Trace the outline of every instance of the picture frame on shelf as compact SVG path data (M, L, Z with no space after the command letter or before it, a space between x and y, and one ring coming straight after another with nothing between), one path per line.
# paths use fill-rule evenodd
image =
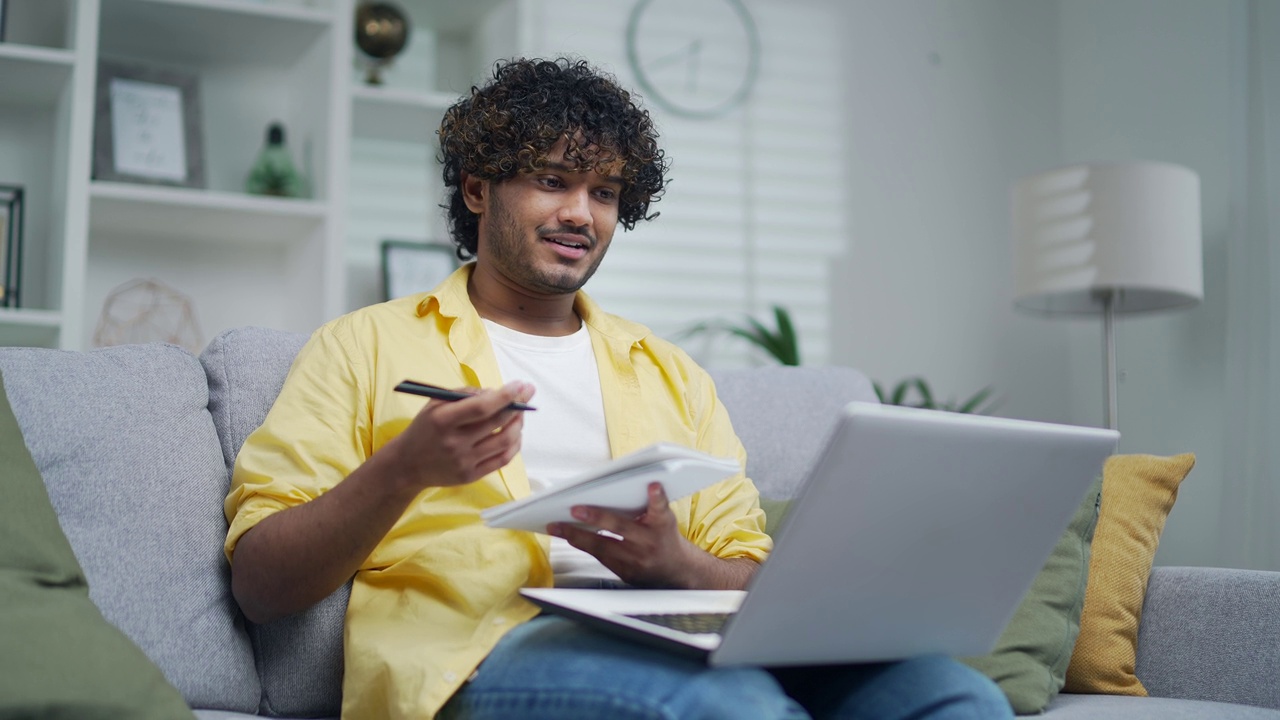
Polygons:
M389 300L431 290L461 265L454 246L447 242L391 240L381 242L382 300Z
M21 306L22 255L23 251L24 200L25 192L23 186L0 184L0 284L0 306L8 308L17 308Z
M202 122L200 111L198 78L195 74L178 70L104 60L99 63L95 103L93 178L99 180L200 188L205 187Z

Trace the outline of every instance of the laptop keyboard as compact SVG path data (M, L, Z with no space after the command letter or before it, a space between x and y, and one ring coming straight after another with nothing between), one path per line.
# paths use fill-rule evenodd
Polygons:
M695 634L713 634L720 635L724 625L732 613L666 613L662 614L636 614L626 616L631 618L683 632Z

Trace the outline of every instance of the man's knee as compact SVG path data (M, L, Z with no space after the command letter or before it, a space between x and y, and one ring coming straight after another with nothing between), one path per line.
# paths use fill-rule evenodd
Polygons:
M897 688L899 697L910 700L915 706L909 717L952 718L1012 718L1012 711L1002 691L986 676L953 659L941 656L926 656L903 661L890 668L883 679L886 684Z

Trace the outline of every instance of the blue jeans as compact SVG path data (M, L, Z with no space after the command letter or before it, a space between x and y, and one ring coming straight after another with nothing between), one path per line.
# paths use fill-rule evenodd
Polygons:
M805 720L811 718L862 718L878 720L936 719L941 720L1012 718L1010 707L998 688L984 676L951 659L931 656L893 663L769 670L757 668L710 668L702 662L587 629L570 620L543 615L511 631L480 666L474 678L453 697L440 714L441 720Z

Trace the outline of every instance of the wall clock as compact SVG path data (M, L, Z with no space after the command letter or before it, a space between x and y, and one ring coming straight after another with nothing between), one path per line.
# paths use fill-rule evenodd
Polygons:
M675 114L693 118L710 118L719 116L742 104L749 96L759 71L760 43L758 31L752 16L741 0L638 0L630 14L626 34L628 61L645 98Z

